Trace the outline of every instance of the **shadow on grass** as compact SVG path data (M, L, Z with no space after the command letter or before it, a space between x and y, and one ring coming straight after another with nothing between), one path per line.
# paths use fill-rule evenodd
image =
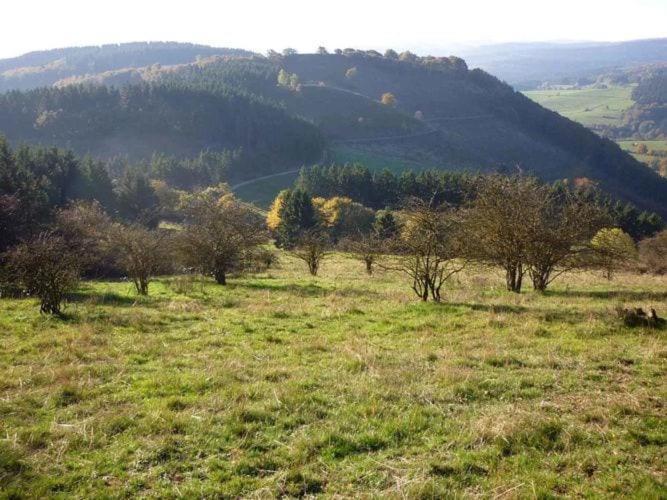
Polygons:
M609 299L633 301L643 300L648 301L658 301L667 300L667 291L663 292L640 291L624 290L607 290L603 291L587 290L548 290L543 294L547 296L580 298Z
M273 282L260 281L256 282L235 283L229 288L244 288L253 290L257 290L283 292L303 297L318 297L330 294L336 294L348 297L375 296L377 292L369 290L350 287L331 288L322 286L315 283L300 284L290 283L279 283Z
M159 301L154 298L146 297L140 297L136 295L125 295L113 292L106 292L102 293L89 290L84 290L68 294L68 301L75 303L82 303L87 302L96 305L122 306L129 307L139 303L145 307L157 306Z

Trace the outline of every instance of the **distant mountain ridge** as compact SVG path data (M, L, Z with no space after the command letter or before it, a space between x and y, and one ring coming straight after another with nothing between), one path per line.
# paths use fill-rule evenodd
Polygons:
M157 64L162 65L174 65L195 62L198 57L226 56L239 57L252 56L252 52L241 49L218 48L201 45L172 42L136 42L130 43L56 49L28 53L18 57L0 60L0 91L13 90L26 90L42 86L50 86L63 79L75 76L95 75L101 73L117 70L146 67Z
M462 49L460 53L472 67L478 67L523 90L533 89L546 82L555 83L574 83L580 80L594 81L597 75L607 71L654 63L667 62L667 38L652 39L618 42L535 43L514 43L491 45Z

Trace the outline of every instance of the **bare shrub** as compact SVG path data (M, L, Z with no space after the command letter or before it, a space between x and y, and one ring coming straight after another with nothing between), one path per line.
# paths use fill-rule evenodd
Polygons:
M457 213L442 207L434 207L420 200L415 200L409 204L406 211L405 220L400 236L394 244L394 252L398 254L394 264L383 264L384 267L401 271L412 279L412 289L423 302L430 298L435 301L441 301L441 290L444 283L464 268L466 262L461 259L460 221Z
M317 276L321 263L325 257L331 253L331 244L329 239L326 234L321 231L315 230L310 230L302 233L297 240L294 248L290 250L290 254L303 261L307 264L309 272L312 276Z
M664 230L651 238L646 239L640 242L639 247L639 253L641 262L648 272L656 274L663 274L667 273L667 230Z
M137 224L131 225L114 224L110 229L109 242L120 266L134 283L138 295L147 295L150 282L164 264L167 259L169 252L166 232L159 230L153 230Z
M44 232L32 239L16 246L8 254L8 268L13 280L29 295L34 295L40 299L40 311L46 314L61 315L61 305L67 294L75 290L79 280L80 272L80 262L77 254L73 253L64 238L52 232Z
M257 263L256 256L260 246L269 240L261 216L221 188L211 188L188 197L183 204L186 217L186 225L179 239L180 252L186 263L198 269L204 274L213 276L218 284L225 285L228 275L233 272L241 272L250 268Z

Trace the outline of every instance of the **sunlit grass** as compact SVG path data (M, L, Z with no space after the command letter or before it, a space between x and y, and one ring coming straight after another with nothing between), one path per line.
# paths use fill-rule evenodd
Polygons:
M40 316L34 300L0 300L0 496L244 496L311 495L440 497L445 496L664 496L666 427L664 406L667 351L664 331L629 329L619 324L613 312L615 305L652 306L667 314L667 278L623 275L610 282L587 272L566 277L545 294L505 292L496 272L472 269L449 286L444 304L417 303L403 276L382 272L367 278L360 263L339 254L323 264L320 278L310 278L302 264L282 255L281 267L265 274L235 279L225 288L203 279L185 286L173 277L152 282L149 297L137 298L127 282L86 282L66 308L66 321Z

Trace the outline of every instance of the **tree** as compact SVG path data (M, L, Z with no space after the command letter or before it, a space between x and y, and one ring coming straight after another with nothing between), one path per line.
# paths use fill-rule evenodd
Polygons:
M399 56L399 60L401 61L410 62L414 62L418 61L418 57L413 53L409 51L403 51Z
M599 230L591 240L591 248L593 252L591 258L591 264L595 267L603 270L607 279L611 280L614 272L625 267L631 262L636 260L638 256L637 249L633 240L629 235L618 228L604 228Z
M392 107L395 106L397 101L395 96L391 93L387 92L388 93L384 93L381 97L381 102L383 105Z
M394 249L398 254L397 263L383 266L399 270L411 278L413 291L423 302L430 298L438 303L441 299L441 288L448 280L464 268L465 262L461 258L460 222L456 213L441 206L436 208L431 203L420 200L412 200L406 210L406 220Z
M648 147L643 143L642 143L637 146L637 153L642 155L646 155L648 152Z
M327 55L328 53L327 48L323 46L319 46L317 50L317 54L322 55Z
M368 275L373 275L373 267L379 257L383 252L383 245L387 243L382 241L375 232L367 233L360 232L356 235L345 238L339 244L340 249L349 253L355 258L361 261L365 264L365 269Z
M397 52L395 50L391 49L387 49L384 54L384 57L388 59L397 60L398 60L399 56Z
M358 69L355 67L351 67L346 71L345 76L348 79L353 79L357 76L358 72Z
M47 231L40 234L28 241L18 245L8 253L8 266L10 275L27 294L37 296L40 300L40 312L46 314L61 315L61 305L67 294L75 289L78 283L80 274L80 262L77 254L72 251L63 237L51 231Z
M639 253L641 261L648 271L655 274L663 274L667 273L667 230L663 230L655 236L641 241L639 245Z
M205 275L212 275L218 284L225 285L228 276L231 272L244 270L251 264L260 245L266 243L268 239L259 214L234 198L226 188L211 188L189 196L184 200L185 227L180 237L180 249L186 263L198 269Z
M121 214L126 220L145 225L149 227L156 227L159 221L160 211L159 200L155 192L147 175L139 170L130 168L126 170L125 174L121 179L117 189L118 203Z
M280 221L275 231L277 246L289 249L295 246L302 233L316 229L320 222L311 198L307 192L300 189L296 189L292 191L286 191L283 196L278 215Z
M535 185L522 214L524 216L526 252L525 259L534 290L543 291L560 275L575 268L582 266L582 262L591 249L589 242L596 233L607 222L607 216L599 207L566 189L553 188L547 185Z
M358 233L368 233L371 229L374 219L374 214L372 210L346 197L334 197L329 199L318 198L313 200L320 215L321 220L324 226L329 232L334 241L346 236L356 235Z
M296 55L298 53L296 49L290 48L285 48L284 50L283 48L282 55L285 57Z
M498 174L481 179L477 195L471 204L466 214L464 228L465 232L466 252L470 258L485 263L502 267L505 272L507 290L520 293L524 275L527 270L528 234L529 221L535 220L535 214L541 204L539 186L535 179L522 177L505 177Z
M278 85L282 87L289 87L290 85L290 74L285 70L281 68L279 71L277 79Z
M385 210L381 210L376 213L375 220L373 224L373 230L374 232L380 240L392 240L399 234L400 228L392 212Z
M131 225L115 224L111 227L109 240L119 264L128 276L132 280L139 295L147 295L151 279L168 260L168 250L166 236L164 231L150 229L136 223Z
M289 252L297 258L306 262L310 274L313 276L317 275L322 261L326 256L330 254L330 241L324 232L318 229L310 229L300 233L295 241L294 245Z
M77 256L80 268L83 274L89 276L101 276L113 274L114 269L110 238L110 230L112 226L112 221L98 202L77 201L56 212L55 225L58 232L63 238L71 252Z

